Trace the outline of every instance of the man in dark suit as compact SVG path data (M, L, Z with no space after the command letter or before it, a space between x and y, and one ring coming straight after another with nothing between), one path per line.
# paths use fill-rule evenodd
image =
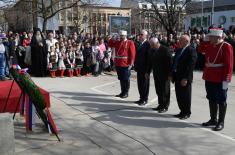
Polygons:
M135 102L136 104L143 105L147 103L149 94L149 75L148 73L148 77L146 77L147 69L148 53L150 49L150 45L147 39L148 33L146 30L142 30L140 36L140 44L136 47L137 53L136 51L136 56L134 66L135 70L137 73L137 81L139 93L140 96L139 100Z
M194 48L190 46L190 37L187 35L182 35L179 41L180 48L177 50L174 59L172 69L172 76L173 74L172 80L175 84L175 89L177 101L180 111L180 113L174 116L182 119L186 119L190 117L191 113L191 94L192 90L193 72L197 58L197 54L195 49Z
M146 76L148 76L150 74L151 70L153 70L153 74L155 85L156 92L158 96L158 104L159 104L157 108L153 108L153 110L155 110L159 112L159 113L163 113L167 111L170 103L170 80L172 61L172 56L168 48L160 44L157 38L151 38L150 42L151 48L150 53L149 51L148 67Z

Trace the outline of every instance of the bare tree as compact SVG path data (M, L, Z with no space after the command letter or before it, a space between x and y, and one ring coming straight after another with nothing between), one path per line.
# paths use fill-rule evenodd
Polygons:
M179 29L180 19L185 13L185 9L186 5L192 0L143 0L141 1L152 5L151 9L143 8L142 9L141 14L148 16L154 20L155 20L157 24L161 24L166 31L168 36L170 34L175 34Z
M33 15L34 19L34 27L38 26L37 25L37 19L38 17L42 18L42 31L46 31L46 28L48 20L52 18L60 12L64 10L79 6L92 5L99 5L104 4L100 2L102 1L94 0L21 0L25 3L29 3L32 5L32 9L29 13Z

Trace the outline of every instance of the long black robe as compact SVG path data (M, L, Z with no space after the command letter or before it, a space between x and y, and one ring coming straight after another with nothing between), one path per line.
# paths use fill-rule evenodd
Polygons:
M34 76L38 77L42 77L46 76L47 68L47 54L48 54L46 42L44 38L42 37L43 48L42 46L39 46L39 44L36 38L36 36L35 34L32 38L30 46L31 46L31 59L32 61L31 72Z

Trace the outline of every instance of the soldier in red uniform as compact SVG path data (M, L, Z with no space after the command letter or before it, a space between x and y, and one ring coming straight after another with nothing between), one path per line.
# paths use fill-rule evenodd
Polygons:
M227 105L226 101L227 97L228 83L231 82L232 77L233 65L233 47L228 43L223 40L223 30L214 28L210 30L208 37L209 41L205 41L201 43L199 47L199 51L205 55L205 66L203 76L204 81L205 79L205 84L207 95L207 99L209 100L210 118L209 122L202 123L202 126L214 126L213 131L221 131L224 127L224 121L226 113ZM218 106L219 108L219 116L217 120L217 116Z
M120 34L120 41L110 41L110 47L114 47L115 49L115 53L114 64L116 68L117 74L120 81L121 88L121 92L118 96L117 94L116 97L125 98L127 99L130 86L130 81L131 69L133 66L135 58L135 52L136 54L134 42L130 40L127 39L127 31L120 31L119 36Z

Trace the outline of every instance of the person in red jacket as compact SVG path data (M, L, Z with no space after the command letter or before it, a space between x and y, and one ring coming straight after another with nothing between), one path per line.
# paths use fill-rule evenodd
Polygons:
M202 126L216 126L212 129L215 131L221 131L224 127L224 121L226 113L227 105L227 99L228 83L231 82L232 77L233 65L233 47L228 43L223 40L223 30L214 28L210 29L210 33L208 35L208 41L204 41L200 44L199 49L205 56L205 65L203 75L203 79L205 80L205 84L207 95L207 99L209 100L210 118L209 122L202 123ZM217 116L218 106L219 108L219 116L217 121Z
M121 93L117 95L116 96L116 97L125 98L127 99L130 86L130 82L131 68L132 68L134 63L135 57L136 52L134 42L130 40L127 39L127 31L120 31L119 33L120 37L120 41L117 40L112 42L111 46L113 45L115 49L115 54L114 63L117 73L119 81L120 79Z

